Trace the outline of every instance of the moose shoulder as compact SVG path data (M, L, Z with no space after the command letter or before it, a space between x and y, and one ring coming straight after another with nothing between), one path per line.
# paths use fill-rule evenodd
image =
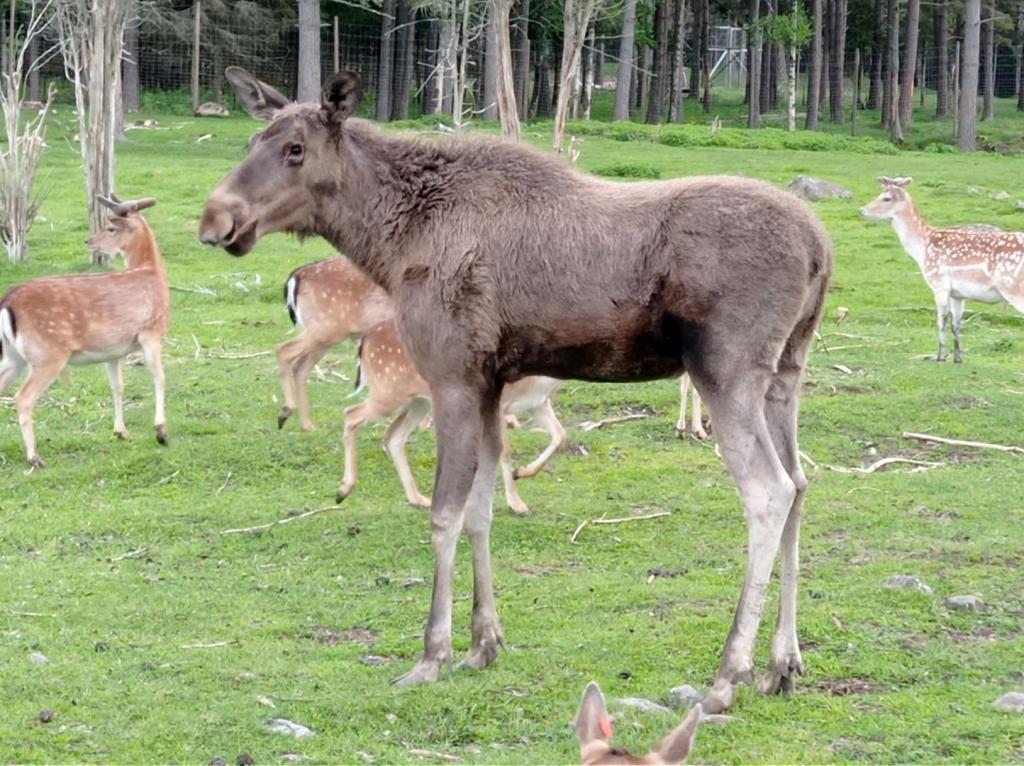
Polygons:
M404 681L434 680L451 660L450 630L454 547L464 525L472 543L476 587L471 648L464 664L480 668L494 661L502 636L492 593L489 551L491 496L501 445L500 395L503 384L531 374L605 381L644 380L689 372L708 405L725 458L751 518L750 562L741 600L707 709L731 705L735 684L750 677L753 645L773 561L782 539L784 585L772 662L772 688L789 685L801 666L795 631L796 540L805 479L798 465L795 428L799 381L832 268L828 237L810 210L794 196L759 181L719 177L630 184L593 179L527 147L491 140L426 141L385 133L350 117L359 99L359 79L352 73L337 74L325 88L321 104L294 104L243 70L231 68L228 77L251 114L273 120L250 144L249 155L213 190L202 215L200 239L244 255L263 234L279 231L324 236L393 296L403 343L432 391L439 444L438 476L432 506L436 568L424 657Z

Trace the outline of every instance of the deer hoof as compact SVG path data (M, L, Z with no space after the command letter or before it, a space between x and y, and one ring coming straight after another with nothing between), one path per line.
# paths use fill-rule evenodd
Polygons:
M418 508L429 509L431 506L431 499L421 495L417 497L409 498L410 505Z
M301 430L308 433L316 430L314 425L311 421L301 424Z
M292 413L293 412L292 408L288 407L283 407L280 411L277 417L277 422L279 430L283 428L286 422Z
M526 517L532 515L531 510L524 502L521 501L517 503L509 503L510 510L516 515L522 517Z
M156 439L159 444L166 446L168 443L168 439L165 425L162 424L155 427L156 435Z
M128 432L125 430L115 430L114 433L117 439L122 440L128 440Z
M44 468L46 464L40 456L34 455L29 457L28 462L32 469L39 469Z

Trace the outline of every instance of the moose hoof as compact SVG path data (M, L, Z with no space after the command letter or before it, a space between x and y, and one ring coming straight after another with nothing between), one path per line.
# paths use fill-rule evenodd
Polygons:
M736 693L736 685L728 681L722 680L716 680L712 688L701 703L701 705L705 714L718 714L727 711L732 705L735 699Z
M762 693L768 695L794 691L797 676L803 674L803 667L801 658L798 653L794 655L779 658L772 661L770 669L761 686Z
M279 430L283 428L283 427L293 411L290 407L283 407L279 413L277 417L277 422Z
M480 645L472 647L467 653L466 657L458 664L457 669L462 670L468 669L481 670L489 666L497 659L498 653L498 643L494 642L486 642Z
M155 427L156 437L157 442L162 445L166 446L168 443L168 439L166 429L166 427L162 424Z
M440 680L441 663L432 661L420 660L410 671L395 679L392 683L397 686L410 686L436 682Z

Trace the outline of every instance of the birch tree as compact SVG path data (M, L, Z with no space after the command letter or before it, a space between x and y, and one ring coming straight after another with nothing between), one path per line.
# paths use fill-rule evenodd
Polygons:
M39 39L48 23L52 0L41 2L31 0L27 10L28 18L20 29L13 29L8 41L10 60L0 82L0 103L7 147L0 152L0 239L11 262L23 261L28 255L27 236L34 222L40 199L35 187L38 166L44 150L46 122L55 91L51 85L43 108L26 120L24 106L26 81L49 59L51 51L38 52ZM36 55L28 56L29 48L36 48Z
M981 0L965 0L963 15L964 39L960 77L960 87L958 109L958 147L963 151L976 151L977 104L979 65Z
M493 20L496 66L496 93L497 111L502 127L503 137L517 142L520 138L519 106L515 90L515 73L513 66L511 47L510 14L513 0L489 0L491 16Z
M320 4L319 0L298 0L298 27L299 33L297 98L298 102L315 102L319 100L321 83L321 75Z
M620 39L619 56L613 115L613 120L628 120L630 116L631 89L636 19L636 0L625 0L622 33Z
M97 201L98 195L109 196L115 192L115 141L118 129L118 105L121 88L121 64L128 0L55 0L55 19L67 77L73 84L78 117L80 146L85 178L85 188L91 228L98 229L106 218L105 210ZM110 263L110 256L93 252L93 263Z
M563 42L559 87L554 116L554 138L553 147L556 153L562 152L566 121L570 102L574 95L573 83L577 76L577 71L585 35L596 10L600 8L605 0L565 0L564 9Z

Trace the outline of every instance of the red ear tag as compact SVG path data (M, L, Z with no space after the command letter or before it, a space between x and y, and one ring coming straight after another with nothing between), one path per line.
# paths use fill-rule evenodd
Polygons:
M599 722L599 727L603 736L607 739L612 736L612 726L610 720L607 718L602 718Z

